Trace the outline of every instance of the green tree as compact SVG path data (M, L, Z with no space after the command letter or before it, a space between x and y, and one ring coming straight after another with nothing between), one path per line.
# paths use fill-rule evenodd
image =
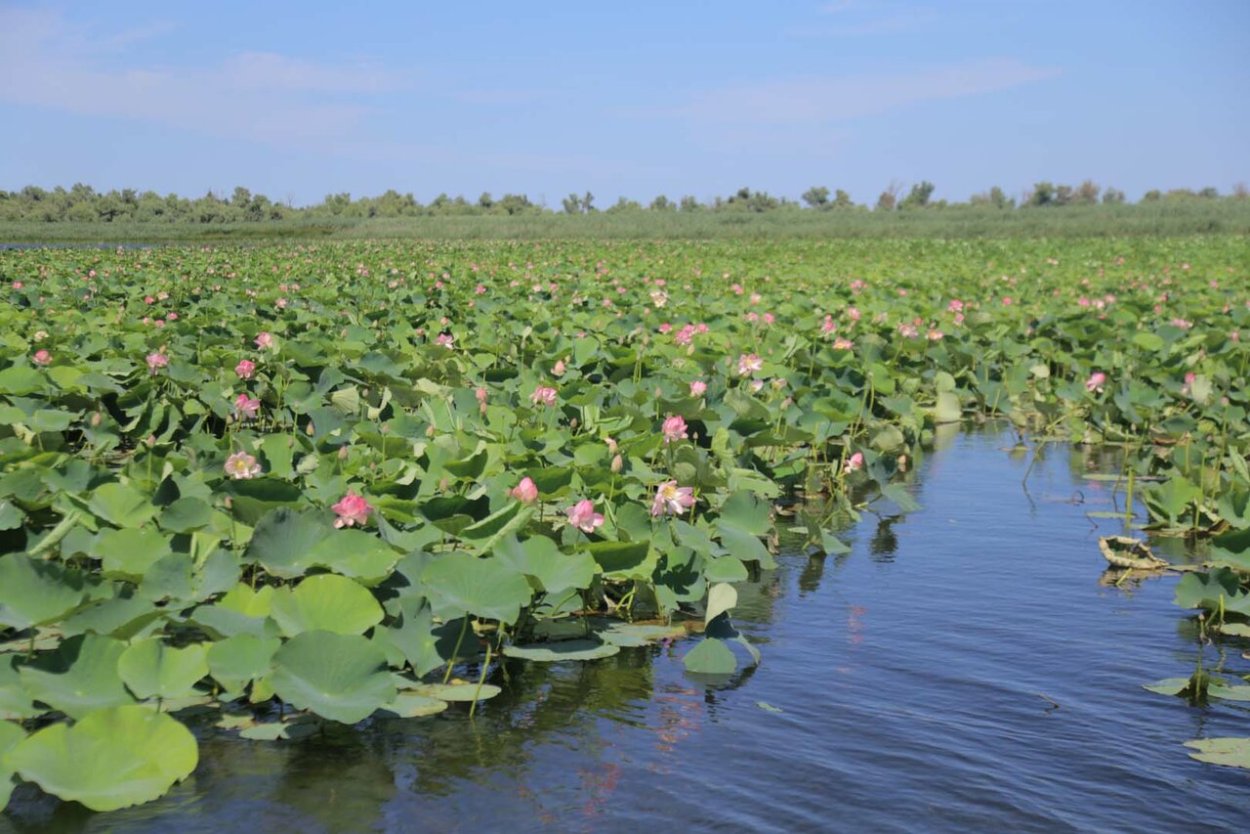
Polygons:
M820 186L810 188L801 195L801 199L811 208L818 209L830 208L829 203L830 190L826 187Z

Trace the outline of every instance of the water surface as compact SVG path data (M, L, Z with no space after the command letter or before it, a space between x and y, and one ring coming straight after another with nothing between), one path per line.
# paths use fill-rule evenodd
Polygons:
M736 622L763 650L763 665L727 684L708 685L685 676L679 658L693 643L632 650L602 662L511 666L505 692L470 721L460 708L424 721L380 721L295 743L254 743L205 732L196 776L156 803L100 816L21 788L0 830L85 832L348 831L530 832L695 831L735 832L858 831L1245 831L1250 774L1193 762L1180 743L1195 737L1248 734L1250 710L1227 703L1204 709L1144 691L1141 683L1191 672L1198 652L1184 612L1171 604L1174 577L1118 588L1101 585L1097 535L1121 531L1117 523L1085 515L1114 508L1110 484L1081 477L1108 462L1089 450L1049 447L1021 488L1029 457L1010 450L1013 435L992 431L948 437L917 469L914 493L924 509L904 517L867 515L843 536L853 547L849 556L814 559L792 552L758 583L741 587ZM1250 666L1234 656L1229 671Z

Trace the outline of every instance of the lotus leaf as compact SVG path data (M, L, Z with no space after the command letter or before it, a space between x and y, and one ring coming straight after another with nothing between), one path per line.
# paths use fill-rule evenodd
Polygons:
M281 644L281 639L276 637L268 638L242 633L212 644L207 650L206 659L209 671L214 679L229 692L238 693L252 680L263 677L271 671L273 656Z
M697 674L718 675L732 674L737 669L737 660L732 651L722 639L707 637L702 640L682 657L686 671Z
M352 579L332 574L323 574L304 578L292 589L282 588L274 593L270 614L285 636L294 636L304 632L321 630L344 634L361 634L381 622L384 616L383 608L368 590Z
M448 619L461 616L467 613L483 619L493 619L510 624L516 622L522 608L530 603L533 591L523 575L496 557L476 557L463 554L451 554L432 558L420 574L435 614Z
M93 634L88 634L65 639L54 653L41 656L31 664L20 668L19 672L23 685L31 697L65 713L74 718L79 718L98 708L129 704L134 702L118 672L118 662L127 645L122 641Z
M194 685L209 674L209 668L206 658L208 646L204 644L195 644L180 648L169 647L161 638L149 638L132 643L121 655L118 662L118 672L127 686L137 697L145 699L155 697L163 699L182 698L192 694Z
M175 783L191 775L198 762L198 745L189 730L173 718L136 704L98 709L83 714L74 726L58 723L39 730L11 749L6 760L23 778L38 784L43 790L66 801L76 801L95 811L108 811L148 802L161 796Z
M1197 751L1189 754L1193 759L1214 764L1245 768L1250 768L1250 738L1227 737L1196 740L1185 742L1185 745Z
M382 650L362 636L321 630L299 633L281 646L273 657L274 670L271 677L274 691L287 703L341 723L355 724L395 698L396 692Z
M0 556L0 625L9 626L20 630L60 619L76 609L86 597L82 575L77 571L67 569L56 563L32 559L24 554L11 553Z
M620 646L613 643L586 639L523 645L512 645L504 648L503 653L508 656L538 662L581 661L602 659L619 653Z

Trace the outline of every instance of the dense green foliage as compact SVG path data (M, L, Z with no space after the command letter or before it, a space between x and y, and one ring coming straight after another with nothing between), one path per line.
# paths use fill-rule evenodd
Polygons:
M735 582L771 565L778 522L814 552L841 551L831 519L877 501L914 509L900 478L939 424L985 414L1009 418L1025 438L1127 445L1126 477L1159 530L1217 536L1209 571L1185 577L1177 601L1210 611L1210 639L1239 641L1250 618L1250 383L1250 249L1236 236L1092 241L651 243L367 243L210 249L34 250L0 252L0 461L0 791L13 775L100 810L153 798L196 766L175 712L194 704L220 711L219 725L258 739L306 733L313 718L353 724L375 714L418 716L489 697L500 655L539 661L589 660L696 627L705 635L683 654L692 675L727 675L759 654L731 625ZM74 756L109 754L109 767L73 769ZM1200 697L1236 696L1239 685L1220 679Z
M784 209L764 212L716 211L648 211L579 213L445 214L371 218L339 215L303 215L267 222L156 223L119 219L109 223L20 221L0 222L0 240L19 243L52 242L132 243L257 241L440 240L587 240L706 240L869 239L1051 237L1173 236L1217 233L1250 234L1250 200L1163 200L1132 205L1075 205L1056 210L1041 208L1002 210L982 205L892 211Z

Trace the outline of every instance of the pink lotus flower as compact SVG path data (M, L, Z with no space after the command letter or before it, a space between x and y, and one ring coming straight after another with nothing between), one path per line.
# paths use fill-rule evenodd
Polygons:
M666 444L679 440L688 438L687 427L684 418L679 415L673 415L664 420L662 426L662 430Z
M856 322L860 320L862 315L858 308L854 307L849 307L846 311L846 315L851 321Z
M436 338L436 344L442 347L450 349L453 348L454 338L451 333L440 333Z
M488 395L488 390L484 387L479 387L474 390L475 397L479 405L479 409L482 414L486 414Z
M168 366L169 362L169 357L165 354L161 352L154 352L146 356L146 362L149 368L150 374L155 374L157 370Z
M237 480L253 478L261 474L262 469L255 457L245 452L240 451L229 456L225 463L225 471L232 478Z
M567 510L568 522L586 533L591 533L604 523L604 515L594 512L594 503L589 499L583 499Z
M566 371L566 365L564 360L557 360L552 369L552 376L559 377L563 376Z
M652 516L658 517L666 514L673 515L680 515L686 510L694 506L695 500L692 487L678 487L676 480L670 480L658 486L650 511Z
M1088 392L1101 392L1107 380L1107 375L1100 371L1094 373L1086 380L1085 385Z
M260 401L255 398L249 397L247 393L241 393L234 401L233 405L236 416L244 420L255 418L259 411L260 405Z
M508 493L514 498L524 504L530 504L536 502L539 496L539 492L537 486L531 478L526 476Z
M833 319L832 315L827 314L825 317L821 326L821 330L822 334L827 335L831 334L836 331L837 326Z
M530 400L534 405L555 406L557 399L557 392L555 388L546 386L538 386L531 395Z
M952 299L949 303L947 309L951 312L961 312L964 308L964 303L958 299Z
M705 394L707 387L706 383L701 380L695 380L690 383L690 395L693 397L700 397Z
M837 337L833 344L834 349L843 350L849 350L853 348L853 343L851 340L841 337Z
M353 491L349 490L339 502L333 505L332 509L338 516L334 523L335 528L350 527L357 524L363 525L367 520L372 508L363 497Z
M739 376L745 376L762 370L763 362L762 358L755 354L741 354L737 363L737 372Z
M267 331L261 331L255 339L254 343L258 349L267 350L275 347L275 341L273 336Z
M1196 374L1191 371L1185 374L1184 379L1184 383L1181 389L1181 394L1187 396L1191 393L1193 383L1196 381Z
M51 354L45 349L40 349L33 354L32 360L36 365L45 366L49 365L52 361Z
M864 462L864 457L862 452L855 452L844 462L843 471L844 474L850 474L863 468Z
M243 380L250 380L255 372L255 365L251 360L243 359L236 365L235 370L238 377Z

